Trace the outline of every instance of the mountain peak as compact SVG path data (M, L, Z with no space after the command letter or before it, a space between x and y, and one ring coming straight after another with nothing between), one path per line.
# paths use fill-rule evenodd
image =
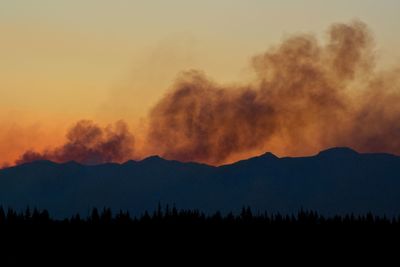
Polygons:
M157 155L153 155L153 156L148 157L142 160L142 162L161 162L166 161L166 160Z
M270 159L279 159L279 157L278 157L272 153L271 152L267 152L265 153L260 156L259 157L259 158Z
M334 157L353 156L358 155L360 154L356 151L350 148L346 147L337 147L329 149L320 152L317 156L325 156Z

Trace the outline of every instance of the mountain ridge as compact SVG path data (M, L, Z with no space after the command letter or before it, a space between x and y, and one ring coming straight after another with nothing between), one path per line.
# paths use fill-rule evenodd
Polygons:
M355 150L348 147L332 147L334 148L325 149L314 155L307 156L291 157L277 157L274 153L270 152L266 152L257 156L255 156L237 161L232 163L216 166L204 163L192 161L186 162L184 161L172 160L164 158L159 155L152 155L147 157L140 160L130 160L120 163L111 162L98 164L83 164L76 161L72 161L64 162L60 163L49 160L40 160L24 163L20 165L11 166L1 169L0 168L0 172L4 170L21 166L26 165L36 164L59 165L72 165L89 166L89 167L105 165L109 164L118 165L137 164L151 162L172 162L186 164L194 164L201 165L218 168L219 167L229 166L244 162L251 160L268 160L291 159L295 159L316 157L327 156L354 156L359 155L364 156L366 155L371 156L384 156L400 158L400 156L395 155L395 154L379 152L380 153L360 153Z
M325 214L364 213L371 211L377 214L400 215L400 157L394 155L378 153L361 153L345 148L335 148L322 151L316 155L308 157L280 158L268 152L258 156L227 165L217 167L199 163L187 163L163 159L157 156L153 156L140 161L130 161L120 164L109 163L91 166L70 162L60 164L48 161L38 161L0 170L0 205L23 210L28 206L47 209L58 217L69 216L78 212L84 215L93 207L109 207L115 210L128 210L133 214L140 214L146 210L153 210L158 203L175 204L180 208L200 209L210 213L218 210L222 212L239 211L243 205L249 205L256 210L285 213L297 212L301 208L315 210Z

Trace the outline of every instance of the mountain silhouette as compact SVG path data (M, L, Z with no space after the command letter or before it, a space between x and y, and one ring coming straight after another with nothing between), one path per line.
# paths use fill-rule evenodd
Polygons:
M302 209L315 210L325 215L372 212L378 215L386 215L391 216L400 214L400 157L388 154L362 154L348 148L334 148L320 152L316 156L292 158L288 157L280 158L270 153L231 164L218 167L195 163L188 163L166 160L155 155L140 161L129 161L123 164L112 163L93 166L88 166L73 162L59 164L48 161L38 161L0 170L0 206L24 210L27 206L48 209L54 216L62 218L79 212L83 216L87 215L93 207L108 207L114 210L126 210L139 215L146 210L152 210L160 203L172 205L185 209L199 209L209 212L221 211L226 212L232 211L237 212L245 205L261 211L292 213Z

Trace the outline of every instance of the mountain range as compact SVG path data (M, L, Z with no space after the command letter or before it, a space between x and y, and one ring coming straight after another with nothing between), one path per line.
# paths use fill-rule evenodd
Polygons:
M121 164L112 163L93 166L82 165L75 162L70 162L61 164L48 161L38 161L0 170L0 206L23 210L28 206L48 210L53 216L61 218L79 213L83 216L87 216L93 207L101 208L106 207L115 211L124 210L138 216L146 210L153 211L159 203L185 209L199 209L206 212L239 212L243 206L251 206L255 211L287 214L296 212L301 209L314 210L326 215L351 213L358 214L370 212L379 215L395 216L400 215L400 157L388 154L362 154L348 148L333 148L309 157L290 157L280 158L270 153L231 164L217 167L203 164L172 161L155 156L139 161L131 161Z

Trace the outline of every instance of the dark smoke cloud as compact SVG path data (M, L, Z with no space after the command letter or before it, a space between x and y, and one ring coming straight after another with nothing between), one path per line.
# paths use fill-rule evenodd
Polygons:
M63 162L74 161L85 164L97 164L109 162L121 162L133 158L134 139L133 135L129 132L127 125L121 121L103 128L90 121L83 120L77 123L67 134L67 142L60 147L41 153L30 151L25 152L16 163L19 164L40 160L50 160L56 162Z
M150 115L148 141L153 150L165 157L185 161L197 161L218 164L228 161L233 155L262 148L275 147L278 142L285 154L307 153L315 149L346 145L364 151L381 151L400 153L400 109L398 104L400 99L398 71L391 75L378 73L374 70L373 39L366 25L358 20L350 24L335 24L328 31L328 41L322 45L312 35L300 35L286 39L281 45L253 58L253 66L258 78L253 83L246 86L222 86L208 79L202 72L194 71L186 72L177 80L173 90L169 93L155 106Z
M173 88L153 109L149 115L144 154L158 154L169 159L220 164L228 162L239 155L251 156L262 151L270 150L285 155L302 155L316 152L329 147L348 146L364 152L376 152L381 151L400 154L400 70L381 72L375 71L374 44L373 37L364 23L356 21L349 24L335 24L329 28L326 42L320 43L313 35L299 35L288 38L279 45L251 59L256 79L247 85L227 86L218 84L199 71L187 71L177 79ZM123 122L103 129L89 121L81 121L68 132L66 145L42 153L28 151L18 160L18 164L40 159L49 159L57 162L74 161L89 164L108 162L121 162L134 157L134 139Z

